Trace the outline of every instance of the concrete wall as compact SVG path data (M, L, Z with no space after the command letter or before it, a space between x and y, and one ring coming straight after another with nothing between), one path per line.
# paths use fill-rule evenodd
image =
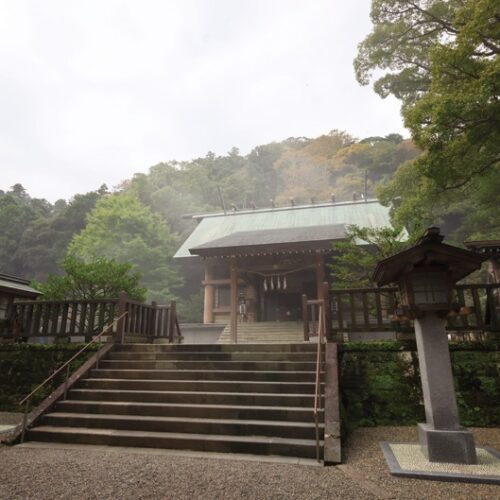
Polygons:
M213 324L181 323L180 328L183 339L182 343L187 344L215 344L222 332L226 324Z

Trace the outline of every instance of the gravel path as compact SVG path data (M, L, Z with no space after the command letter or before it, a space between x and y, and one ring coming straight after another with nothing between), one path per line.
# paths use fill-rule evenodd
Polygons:
M460 500L500 499L500 486L446 483L394 478L389 473L378 444L380 440L401 441L416 440L415 428L385 427L359 430L350 437L345 464L340 467L323 467L171 456L159 453L138 453L126 450L120 452L88 448L71 449L0 447L0 499L154 499L247 499L251 500L268 499L372 499L376 498ZM500 429L480 429L475 431L477 444L488 444L500 449Z

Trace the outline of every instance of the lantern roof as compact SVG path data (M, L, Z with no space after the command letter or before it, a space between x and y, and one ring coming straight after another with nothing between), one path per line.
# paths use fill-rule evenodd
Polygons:
M443 243L444 236L440 234L439 227L430 227L414 246L384 259L378 262L373 274L372 279L378 286L382 286L399 281L402 276L415 270L429 268L446 270L451 273L452 281L457 282L480 267L482 263L487 257L471 251Z

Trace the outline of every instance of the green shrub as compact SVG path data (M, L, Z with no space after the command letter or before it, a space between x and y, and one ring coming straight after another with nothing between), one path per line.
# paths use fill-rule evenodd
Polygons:
M398 425L412 425L425 420L417 353L413 342L375 341L373 342L349 342L340 346L340 372L341 412L344 429L347 433L359 426ZM481 343L450 343L451 358L461 424L468 426L500 426L500 342Z
M0 346L0 411L21 411L18 403L42 382L82 348L83 344L5 344ZM64 381L66 369L64 370L34 396L32 404L37 405L46 397L60 384ZM100 346L93 345L70 365L70 373L72 373L88 359Z

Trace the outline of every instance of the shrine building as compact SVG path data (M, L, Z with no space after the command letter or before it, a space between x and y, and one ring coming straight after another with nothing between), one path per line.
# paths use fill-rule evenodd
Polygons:
M293 321L301 318L301 298L304 293L310 298L320 298L323 281L329 281L328 264L333 242L344 239L349 225L374 228L390 227L389 208L382 206L376 199L346 202L336 202L213 213L191 216L199 223L173 257L182 261L185 267L202 260L204 265L204 278L201 283L204 288L204 303L203 322L227 324L243 320L249 322L272 321Z

